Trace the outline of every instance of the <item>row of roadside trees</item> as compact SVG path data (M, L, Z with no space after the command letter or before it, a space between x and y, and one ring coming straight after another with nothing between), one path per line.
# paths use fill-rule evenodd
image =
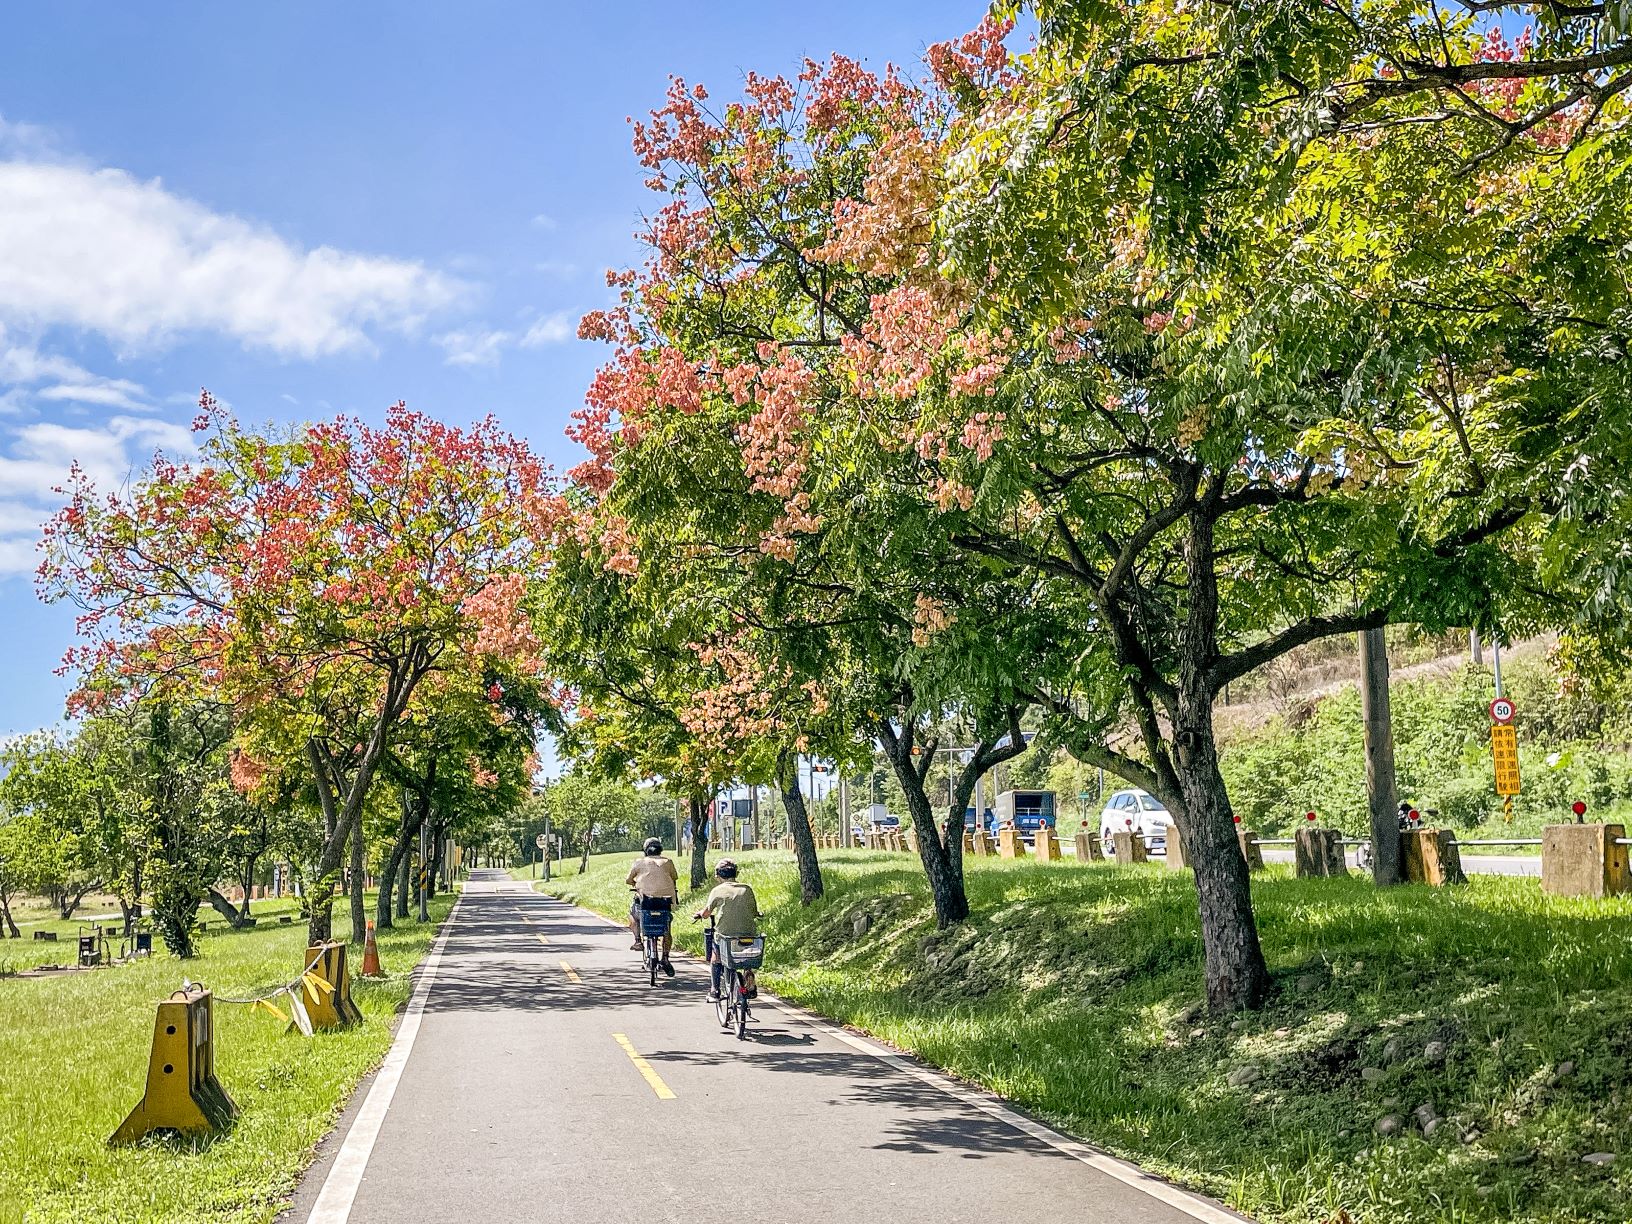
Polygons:
M881 748L901 786L940 923L965 919L961 828L977 779L1023 750L1022 719L1077 758L1156 793L1177 817L1195 873L1211 1004L1257 1007L1269 988L1211 718L1220 691L1304 644L1397 622L1474 626L1491 638L1562 626L1595 650L1613 644L1627 577L1628 289L1617 269L1628 240L1625 13L1616 5L1251 4L1035 2L1036 46L1016 55L1004 5L966 37L930 46L921 77L836 57L787 77L750 75L729 103L678 80L634 141L655 193L644 265L610 275L619 303L585 317L580 334L613 347L569 433L589 454L563 483L491 420L464 431L396 407L381 428L346 419L285 432L244 430L205 396L196 461L160 461L125 494L100 495L77 476L46 537L41 591L81 606L78 709L152 728L212 711L229 782L242 802L296 808L316 939L330 934L332 885L343 865L362 875L371 827L389 847L381 874L391 882L422 825L518 806L536 731L551 725L589 773L662 778L700 833L715 788L739 780L779 789L808 902L824 888L798 772L801 753L859 773ZM962 748L947 790L927 784L944 747ZM707 874L696 836L691 883Z
M802 750L857 768L881 745L902 787L942 925L965 918L960 829L976 778L1020 750L1023 714L1076 756L1161 796L1181 827L1197 884L1209 999L1216 1009L1259 1006L1269 985L1218 757L1212 706L1223 689L1306 643L1398 622L1475 627L1491 638L1560 626L1599 644L1612 640L1626 580L1629 295L1616 256L1632 238L1624 174L1632 44L1618 5L1085 3L1036 0L1037 45L1016 55L1004 6L967 37L929 47L922 79L836 57L789 78L752 74L729 102L676 79L663 106L635 128L635 150L657 195L644 265L611 276L620 304L586 318L580 334L613 346L571 433L590 450L566 493L579 524L555 557L545 633L578 695L569 745L604 768L660 774L697 798L732 778L781 785L808 901L822 886L793 763ZM949 796L924 787L935 750L954 738L968 749Z

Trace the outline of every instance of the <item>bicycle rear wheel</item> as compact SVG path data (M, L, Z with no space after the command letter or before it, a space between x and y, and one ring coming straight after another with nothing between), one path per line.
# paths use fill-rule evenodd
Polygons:
M656 986L659 965L658 958L658 946L656 938L651 936L645 936L645 953L650 985Z
M741 1040L745 1039L746 1026L749 1018L749 1007L743 975L739 972L735 976L735 981L733 985L733 994L736 1006L735 1028L737 1038Z

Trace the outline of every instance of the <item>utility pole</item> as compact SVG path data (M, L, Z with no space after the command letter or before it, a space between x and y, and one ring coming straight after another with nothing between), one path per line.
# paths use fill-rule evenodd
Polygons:
M840 844L842 848L851 848L851 825L849 779L841 776L839 783L839 832Z
M1379 886L1398 884L1401 877L1401 854L1389 685L1389 669L1383 628L1364 630L1360 635L1361 696L1370 816L1374 881Z

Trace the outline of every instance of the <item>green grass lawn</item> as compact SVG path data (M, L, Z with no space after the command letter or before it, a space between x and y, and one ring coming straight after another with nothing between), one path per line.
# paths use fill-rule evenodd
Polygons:
M1194 889L1188 877L1163 868L975 861L968 870L973 920L938 934L915 858L852 850L823 853L828 895L801 909L791 857L779 851L737 855L767 914L767 984L786 998L866 1031L995 1091L1068 1131L1269 1221L1429 1221L1626 1222L1632 1210L1632 899L1565 901L1543 897L1535 880L1482 878L1465 888L1376 890L1364 879L1296 881L1281 867L1254 878L1262 942L1280 989L1265 1012L1215 1020L1189 1009L1203 997ZM552 882L548 890L616 917L626 909L625 854L596 859L588 875ZM1446 1119L1424 1138L1411 1115L1425 1102ZM1404 1120L1396 1137L1380 1139L1373 1124L1389 1114ZM696 924L676 923L680 944L699 950ZM1613 1166L1583 1164L1583 1155L1617 1153ZM1234 1087L1230 1074L1255 1067L1257 1080Z
M92 927L102 926L109 942L109 956L119 956L122 923L115 900L90 896L70 920L61 920L56 909L41 901L28 900L14 906L14 913L22 938L0 940L0 975L47 965L71 965L77 962L77 938L82 930L89 934ZM291 896L252 901L251 912L260 923L273 923L286 914L298 923L299 901ZM227 930L228 922L219 912L206 904L199 909L199 919L207 933ZM347 903L343 897L336 902L337 919L344 925ZM57 934L56 941L34 939L36 930ZM154 947L162 953L162 944L155 932Z
M191 978L221 995L248 996L293 977L303 967L304 923L230 932L217 916L204 936L201 956L183 963L161 952L149 961L60 977L0 979L0 1222L121 1222L264 1221L272 1218L356 1082L382 1058L391 1041L390 1019L409 997L409 976L454 900L446 895L432 902L433 924L408 922L378 936L386 979L353 985L366 1022L355 1030L303 1039L263 1010L217 1004L217 1076L242 1111L234 1128L211 1143L153 1139L135 1148L109 1149L104 1142L142 1096L157 1001ZM346 930L344 900L336 903L337 929ZM73 943L52 946L72 960ZM27 941L6 941L0 955Z

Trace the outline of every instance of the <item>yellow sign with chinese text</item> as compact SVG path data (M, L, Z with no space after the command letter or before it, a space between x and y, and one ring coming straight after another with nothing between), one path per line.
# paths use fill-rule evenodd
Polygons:
M1518 795L1521 787L1517 747L1516 728L1510 724L1492 724L1491 729L1491 741L1497 794L1504 796Z

